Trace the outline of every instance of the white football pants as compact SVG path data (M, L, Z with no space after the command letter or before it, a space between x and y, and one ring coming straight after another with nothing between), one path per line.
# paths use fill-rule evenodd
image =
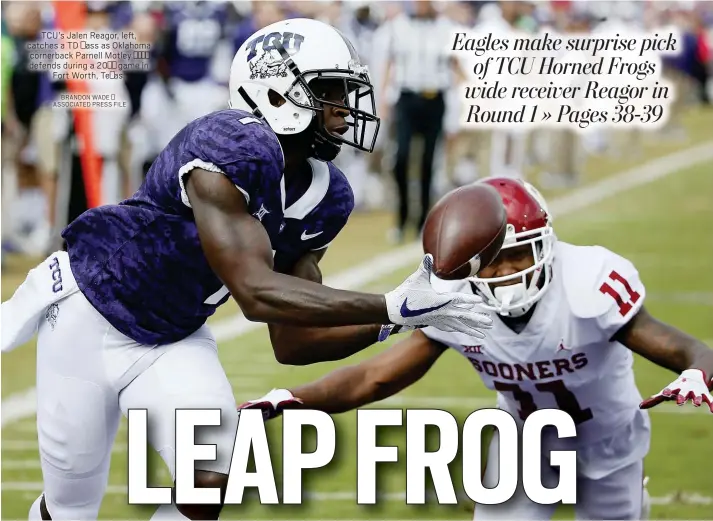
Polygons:
M613 467L610 473L601 476L600 468L594 471L595 477L587 477L580 470L580 452L578 451L577 502L575 506L576 518L580 520L608 519L625 520L635 520L644 519L644 501L648 499L644 488L643 459L639 454L624 466L619 468ZM507 503L499 505L475 505L474 521L539 521L551 519L558 505L540 505L531 500L525 493L520 483L513 497ZM636 416L632 423L616 433L616 437L606 439L588 446L582 454L585 458L594 460L599 454L599 460L608 460L620 449L615 445L622 445L622 440L648 438L649 416L642 410ZM483 481L484 487L491 488L497 486L499 479L499 437L496 430L489 446L486 468ZM541 481L544 487L555 488L560 480L555 468L549 467L549 454L543 454ZM621 461L625 461L626 455L622 455ZM648 441L645 448L648 452Z
M173 476L175 467L175 410L183 408L221 408L221 427L196 428L196 444L217 444L217 459L213 461L197 461L195 468L228 474L238 417L232 389L218 358L216 340L206 325L185 339L165 346L146 346L138 344L115 329L97 312L80 291L74 291L49 305L48 311L39 315L37 350L37 428L46 503L52 519L96 519L107 484L112 449L122 413L134 408L148 410L149 443L160 454ZM65 252L57 252L28 275L25 288L52 287L58 277L46 265L59 256L62 284L67 287L75 285ZM12 315L32 317L38 316L34 309ZM47 305L46 295L37 289L42 305ZM10 305L11 301L3 304L3 311ZM18 298L14 303L30 302Z

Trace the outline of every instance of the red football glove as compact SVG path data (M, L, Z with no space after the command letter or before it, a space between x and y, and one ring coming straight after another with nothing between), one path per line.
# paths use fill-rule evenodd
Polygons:
M670 384L659 393L641 402L640 409L647 409L657 405L662 402L675 399L679 406L691 400L694 406L699 407L705 403L713 414L713 397L709 390L705 373L701 370L695 369L688 369L683 372L679 378Z
M245 409L252 409L257 408L262 410L264 421L280 416L283 410L300 407L303 403L300 399L293 396L291 392L285 389L273 389L262 398L246 402L238 406L238 410Z

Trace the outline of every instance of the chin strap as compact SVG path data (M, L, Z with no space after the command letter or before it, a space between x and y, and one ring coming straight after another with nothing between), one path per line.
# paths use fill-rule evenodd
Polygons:
M257 117L264 119L264 117L262 113L251 97L250 97L242 86L238 87L238 92L245 102L250 108L253 114Z
M517 300L530 297L526 286L523 282L509 286L494 287L493 294L499 303L501 307L505 308L511 305L515 301L515 306L517 306ZM520 307L517 307L502 314L514 318L519 317L527 313L532 306L532 304L524 304Z
M313 146L312 144L313 155L316 159L324 161L331 161L335 159L341 150L341 146L329 140L318 130L314 132L315 136Z

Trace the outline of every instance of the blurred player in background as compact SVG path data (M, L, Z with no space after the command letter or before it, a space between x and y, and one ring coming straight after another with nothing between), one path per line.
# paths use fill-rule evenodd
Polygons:
M339 24L334 26L339 28L355 45L363 62L370 64L370 74L375 84L379 82L381 78L380 48L375 41L375 34L378 27L378 23L369 2L351 2L345 6L352 11L341 13L332 14ZM355 204L355 210L377 209L383 206L383 183L372 170L371 157L365 152L350 148L339 156L336 163L340 168L344 169L354 192ZM340 2L330 2L334 5L340 6ZM379 134L388 133L383 131Z
M82 157L90 147L83 136L78 135L77 112L65 106L57 107L53 103L60 95L70 93L71 88L65 78L54 71L45 72L42 76L42 105L35 120L38 125L37 143L44 170L43 184L49 209L48 229L42 249L46 253L58 247L58 240L61 229L87 209L88 202ZM117 65L102 72L115 74L117 79L107 79L101 75L93 79L87 79L82 82L88 94L109 95L118 105L109 109L89 110L84 109L92 129L91 149L101 161L99 194L102 201L107 204L117 203L128 196L128 172L120 167L125 145L124 135L131 116L131 98L125 82L120 80L122 73ZM99 1L86 2L83 19L78 27L85 35L82 39L90 47L99 45L129 25L133 14L129 4ZM49 11L45 11L45 29L52 35L60 29L59 20ZM71 61L64 58L54 60L54 65L65 68ZM88 61L72 59L73 65L89 66ZM46 41L54 43L54 36L49 36ZM104 39L93 35L103 35Z
M523 178L525 165L527 132L523 130L494 130L490 133L490 175L505 176L516 178ZM500 1L496 4L490 4L483 9L476 28L477 32L484 35L491 32L502 37L514 37L516 33L521 37L526 36L518 32L515 25L519 19L523 3L519 2Z
M102 160L102 200L107 204L118 203L130 194L123 192L127 182L125 178L126 172L122 172L119 167L119 160L122 143L122 137L129 120L131 113L127 88L124 82L113 79L101 79L88 82L90 92L100 94L110 94L115 101L126 103L123 107L110 110L93 110L93 127L97 129L94 139L94 145ZM108 38L117 33L119 28L125 27L131 14L119 9L119 5L106 2L88 2L85 30L103 35ZM93 38L86 41L92 44L98 44L104 40ZM118 68L112 71L118 75Z
M35 119L41 104L42 73L29 68L30 56L26 46L30 42L37 40L42 26L42 14L39 6L21 3L10 3L3 6L4 21L3 28L5 37L12 38L12 46L6 46L3 67L8 67L8 88L3 93L4 112L3 119L3 205L5 213L12 212L14 219L4 219L5 237L9 239L9 248L31 254L42 254L41 242L46 233L44 222L43 194L40 186L43 172L38 168L38 149L35 137L39 128Z
M351 40L358 41L363 61L370 63L372 80L380 87L376 93L377 105L385 107L394 104L402 86L395 74L383 82L382 66L389 44L390 20L412 10L411 2L278 2L88 2L89 11L108 11L111 29L133 30L139 40L155 46L156 70L125 72L126 93L131 101L130 119L121 131L118 161L120 167L119 200L135 192L155 156L188 121L221 107L226 97L228 63L235 51L254 32L278 20L297 16L329 19ZM83 207L74 200L68 213L67 178L79 187L75 199L83 197L81 161L70 159L74 167L69 174L60 169L67 163L56 149L67 149L68 115L51 109L51 103L63 89L41 73L38 97L24 94L23 114L31 114L29 142L16 153L7 146L3 194L13 217L3 229L3 246L35 255L46 254L48 229L57 242L59 230ZM477 131L459 131L456 121L460 103L453 93L446 97L446 112L440 120L446 137L444 154L434 153L432 190L436 195L488 173L524 177L539 173L538 186L560 187L572 185L589 159L638 150L609 130L575 138L571 134L562 139L547 132L530 133L527 139L514 135ZM623 16L627 24L647 22L649 30L673 23L688 31L686 51L680 60L671 60L666 73L703 102L711 89L711 3L622 2L453 2L437 3L443 17L461 26L472 26L472 19L490 23L494 35L517 29L531 34L554 28L563 29L588 17L593 21ZM404 123L395 110L390 110L369 165L363 152L354 150L337 159L340 166L350 165L347 173L354 190L357 209L385 209L394 198L393 154L397 140L387 130ZM2 13L19 58L24 41L36 38L36 13L40 10L44 29L53 29L53 13L62 3L11 1ZM671 122L658 139L686 138L678 120L691 96L685 95L673 104ZM23 128L13 110L5 116L4 145L11 145L13 132ZM109 128L93 128L94 140L102 144L117 142ZM107 150L106 177L116 180L114 150ZM13 73L24 74L22 59L14 59ZM115 188L103 202L117 202ZM14 160L22 159L19 177ZM532 143L534 153L527 153L528 140ZM632 138L638 136L637 131L627 131Z
M253 2L249 11L245 16L238 21L231 34L234 50L236 53L249 37L257 31L271 24L286 18L278 2L266 1L264 2Z
M344 144L371 152L379 127L371 81L352 44L333 27L310 19L295 19L270 25L249 38L235 55L230 76L230 109L214 112L187 125L170 142L153 163L141 188L127 201L88 210L63 230L68 250L54 253L30 273L11 299L3 303L2 351L10 351L37 334L37 427L45 492L32 504L29 519L96 519L107 483L112 446L122 412L135 408L147 409L153 421L149 441L175 475L175 410L181 408L221 408L221 427L198 433L199 443L217 444L217 460L197 463L195 486L226 488L238 415L231 385L218 359L216 341L205 321L232 295L248 319L268 323L276 360L302 364L343 358L376 341L384 324L412 327L427 325L479 335L493 323L486 313L474 310L480 296L435 292L430 284L431 260L428 256L416 272L392 292L372 295L323 287L319 263L331 241L339 234L353 210L353 195L344 174L331 163ZM222 505L161 506L152 519L217 519Z
M197 118L225 107L226 90L213 76L212 64L219 45L226 36L227 7L224 2L189 1L185 2L168 2L162 10L163 34L159 47L157 74L144 89L141 104L141 115L146 129L147 147L144 151L147 170L155 157L180 129Z
M482 309L496 313L499 318L485 340L425 327L372 359L335 371L317 382L287 390L274 390L260 399L244 404L243 408L262 408L267 418L279 414L284 408L301 406L331 413L345 412L392 396L422 378L446 349L453 348L471 363L489 389L497 391L497 405L521 422L539 408L556 407L569 413L577 426L577 438L559 439L553 431L543 432L542 483L546 487L556 487L559 474L548 465L551 450L576 450L578 459L577 519L647 519L647 507L643 462L650 444L650 423L646 409L666 400L675 400L680 406L689 400L713 412L713 398L709 391L713 369L713 351L701 342L653 318L644 307L645 287L631 262L600 246L575 246L557 240L545 202L532 185L502 177L483 180L498 190L506 206L508 223L505 244L496 260L472 279L452 282L438 281L441 289L483 296ZM520 488L508 503L501 505L476 505L474 520L549 520L557 506L533 503ZM643 401L634 379L632 351L681 376L657 395ZM495 432L489 450L483 484L487 489L498 485L499 439Z

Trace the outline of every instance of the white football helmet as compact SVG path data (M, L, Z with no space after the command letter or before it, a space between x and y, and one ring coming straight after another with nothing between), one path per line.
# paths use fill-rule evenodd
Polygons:
M313 156L322 160L333 160L343 143L368 152L373 151L380 122L377 116L373 89L366 66L362 65L354 47L338 30L325 23L310 19L290 19L269 25L252 35L238 50L232 63L230 81L230 107L250 112L264 119L278 135L293 135L308 131L314 132ZM317 79L342 81L345 89L344 103L350 114L346 119L349 130L342 136L328 132L317 115L326 106L342 106L320 98L310 87L310 82ZM270 90L280 95L287 103L274 104L268 96Z
M504 276L489 278L482 278L475 276L470 278L478 294L484 298L482 306L503 316L516 317L524 315L541 299L550 286L556 238L552 225L552 220L543 197L532 185L521 180L494 177L479 181L491 186L497 190L503 201L507 216L506 235L501 251L530 244L533 251L534 264L525 270ZM516 280L520 281L509 285L490 286Z

